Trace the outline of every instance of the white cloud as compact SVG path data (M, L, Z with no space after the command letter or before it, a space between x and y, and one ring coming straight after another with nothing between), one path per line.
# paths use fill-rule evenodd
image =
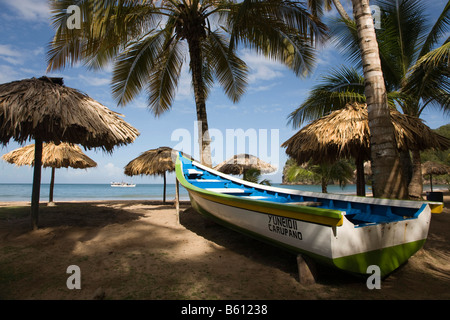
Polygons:
M45 52L43 47L37 47L31 50L23 48L18 47L10 44L0 44L0 59L6 62L11 65L16 66L24 65L28 63L33 60L33 58L44 54ZM25 69L32 70L27 68L22 70L27 70Z
M0 4L1 3L7 6L16 14L18 18L30 21L48 22L51 12L47 0L0 0Z
M24 58L23 51L21 51L8 44L0 44L0 58L5 61L6 61L11 64L15 65L19 65L23 64L24 60Z
M113 163L109 162L101 168L102 173L103 173L109 177L122 177L123 175L123 169L116 166Z
M278 82L274 82L267 85L263 85L252 87L251 86L250 91L256 92L267 91L271 89L279 84Z
M188 68L187 63L185 63L182 68L180 76L177 87L176 100L177 101L187 100L190 101L193 99L194 95L192 88L192 78Z
M286 69L281 63L265 57L263 55L259 55L248 50L242 50L240 57L248 66L250 70L248 77L248 81L251 86L256 83L260 83L264 81L272 81L275 79L282 78ZM265 91L276 85L272 83L268 85L260 85L255 87L249 87L249 90L258 91Z
M0 83L5 83L17 80L20 75L20 73L14 68L8 65L0 65Z

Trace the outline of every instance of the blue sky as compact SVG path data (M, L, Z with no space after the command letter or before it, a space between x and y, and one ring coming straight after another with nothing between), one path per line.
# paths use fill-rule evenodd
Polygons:
M105 153L100 150L86 150L86 154L98 163L97 168L85 170L75 169L57 169L56 183L108 183L112 181L132 181L136 183L161 183L161 177L128 177L123 174L123 169L126 164L144 151L162 146L174 147L191 145L191 152L185 151L196 156L197 147L195 122L196 118L195 107L189 74L185 71L180 82L175 102L170 111L156 119L147 108L146 97L141 96L124 107L118 107L111 95L110 83L112 67L97 72L89 71L81 65L46 74L46 55L47 47L53 35L53 30L50 23L50 13L46 0L0 0L0 83L45 75L63 77L65 85L82 91L111 109L125 115L124 119L140 131L140 135L133 144L116 148L112 154ZM249 146L244 150L278 166L279 170L275 173L264 177L276 183L281 182L282 168L287 158L285 151L280 145L296 132L287 123L287 115L305 100L310 89L318 83L318 79L331 68L337 67L344 62L337 50L330 44L325 44L319 51L317 58L318 63L314 73L305 79L299 78L280 64L258 56L247 50L241 51L240 57L251 67L248 90L238 103L234 104L224 95L222 89L218 86L214 88L207 102L208 122L217 139L223 138L223 144L218 144L213 155L214 165L240 150L225 148L234 142L227 138L227 131L233 133L244 132L256 134L256 142L261 145L253 152L255 145ZM32 183L32 169L28 167L17 167L0 160L0 183ZM434 129L448 123L448 118L440 111L431 109L424 111L423 118L428 126ZM426 2L431 15L442 9L446 1L442 0L431 0ZM12 141L5 147L0 147L0 156L22 146ZM50 180L50 169L43 169L41 182L46 183ZM349 9L351 1L343 0L344 5ZM169 182L174 182L174 176L169 174ZM265 139L264 132L273 139ZM183 138L177 138L179 133L184 133Z

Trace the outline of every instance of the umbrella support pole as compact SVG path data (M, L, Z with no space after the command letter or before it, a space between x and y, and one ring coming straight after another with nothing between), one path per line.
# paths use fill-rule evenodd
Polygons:
M175 198L175 203L177 219L177 223L180 224L179 209L179 182L177 178L176 180L176 187L175 185L176 190Z
M164 170L164 183L163 198L163 202L165 205L166 201L166 172Z
M55 181L55 168L53 167L50 169L52 170L51 173L50 190L49 191L49 201L48 205L54 205L53 200L54 183Z
M357 180L356 182L357 192L357 196L366 196L365 189L365 185L364 166L364 162L363 158L358 156L356 160L356 176Z
M39 201L40 195L41 172L42 156L42 152L43 144L41 139L37 138L35 140L35 158L34 165L33 184L31 204L31 226L33 230L37 230L38 228Z

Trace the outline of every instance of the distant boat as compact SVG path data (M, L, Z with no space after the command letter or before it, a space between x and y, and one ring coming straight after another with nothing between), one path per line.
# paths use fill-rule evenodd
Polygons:
M427 236L432 212L440 213L444 203L438 202L395 200L301 191L265 186L241 180L219 172L179 155L176 164L176 175L178 180L189 193L191 204L198 212L234 230L270 243L298 254L304 254L319 262L325 263L351 273L367 275L368 266L375 265L379 267L382 276L387 275L404 263L423 246Z
M137 185L135 184L123 182L111 182L111 187L134 187Z

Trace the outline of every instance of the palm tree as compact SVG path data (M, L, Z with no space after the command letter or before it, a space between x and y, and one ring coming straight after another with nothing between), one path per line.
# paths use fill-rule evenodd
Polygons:
M400 198L407 198L407 188L403 173L399 155L395 142L394 129L390 120L390 116L386 93L386 89L379 54L378 45L369 4L369 0L352 0L353 8L353 15L355 19L361 58L365 82L365 93L369 118L369 125L371 132L371 150L372 170L374 175L373 182L373 193L375 197Z
M303 167L292 161L286 169L286 175L287 181L292 182L297 181L303 177L316 182L320 181L323 193L327 193L327 186L330 181L337 181L342 189L350 182L353 177L353 168L347 160L340 159L333 163L312 164L308 163Z
M449 48L449 39L445 40L444 44L433 49L445 33L449 23L449 1L443 11L431 28L427 28L426 24L427 20L423 13L424 9L420 2L416 0L377 2L383 12L382 29L377 32L381 62L386 86L389 105L393 107L399 105L405 114L419 117L426 106L433 104L448 111L449 101L449 70L448 66ZM340 108L352 100L363 102L365 98L362 88L362 78L356 70L345 67L324 78L324 82L312 91L308 100L290 115L290 122L298 127L305 120L321 116L320 111L327 112ZM362 68L362 61L359 54L359 41L356 31L356 21L341 20L341 23L334 27L333 34L351 61ZM420 197L422 190L422 182L419 150L412 150L413 166L411 179L408 192L411 197ZM319 106L323 102L326 106Z
M245 0L240 2L229 0L167 0L157 1L128 0L78 1L83 20L80 29L70 29L66 27L70 15L66 10L72 0L51 1L53 12L53 24L56 30L48 54L49 70L61 69L68 63L84 62L89 68L97 69L114 60L114 68L112 81L113 95L120 105L125 105L145 89L148 94L148 104L155 117L170 109L173 103L183 63L188 56L199 126L201 162L211 167L211 156L206 107L206 99L215 79L219 82L230 99L235 103L245 91L248 70L246 65L236 54L236 47L243 45L285 64L298 75L308 74L314 63L314 44L325 37L325 26L300 3L281 0Z
M352 0L355 31L358 40L359 56L362 62L363 68L365 87L365 92L369 114L369 125L371 129L371 147L372 168L374 175L373 190L376 197L400 198L405 198L407 194L406 184L402 173L399 154L395 146L394 129L389 118L389 109L386 97L386 90L380 60L377 41L369 0ZM327 10L331 9L331 0L309 0L310 7L319 7L324 6ZM344 21L350 21L348 14L346 13L339 0L332 0L332 1Z
M271 184L270 180L266 179L260 180L261 176L261 170L260 170L256 168L253 168L246 170L243 175L243 180L248 181L253 183L257 183L270 186Z

